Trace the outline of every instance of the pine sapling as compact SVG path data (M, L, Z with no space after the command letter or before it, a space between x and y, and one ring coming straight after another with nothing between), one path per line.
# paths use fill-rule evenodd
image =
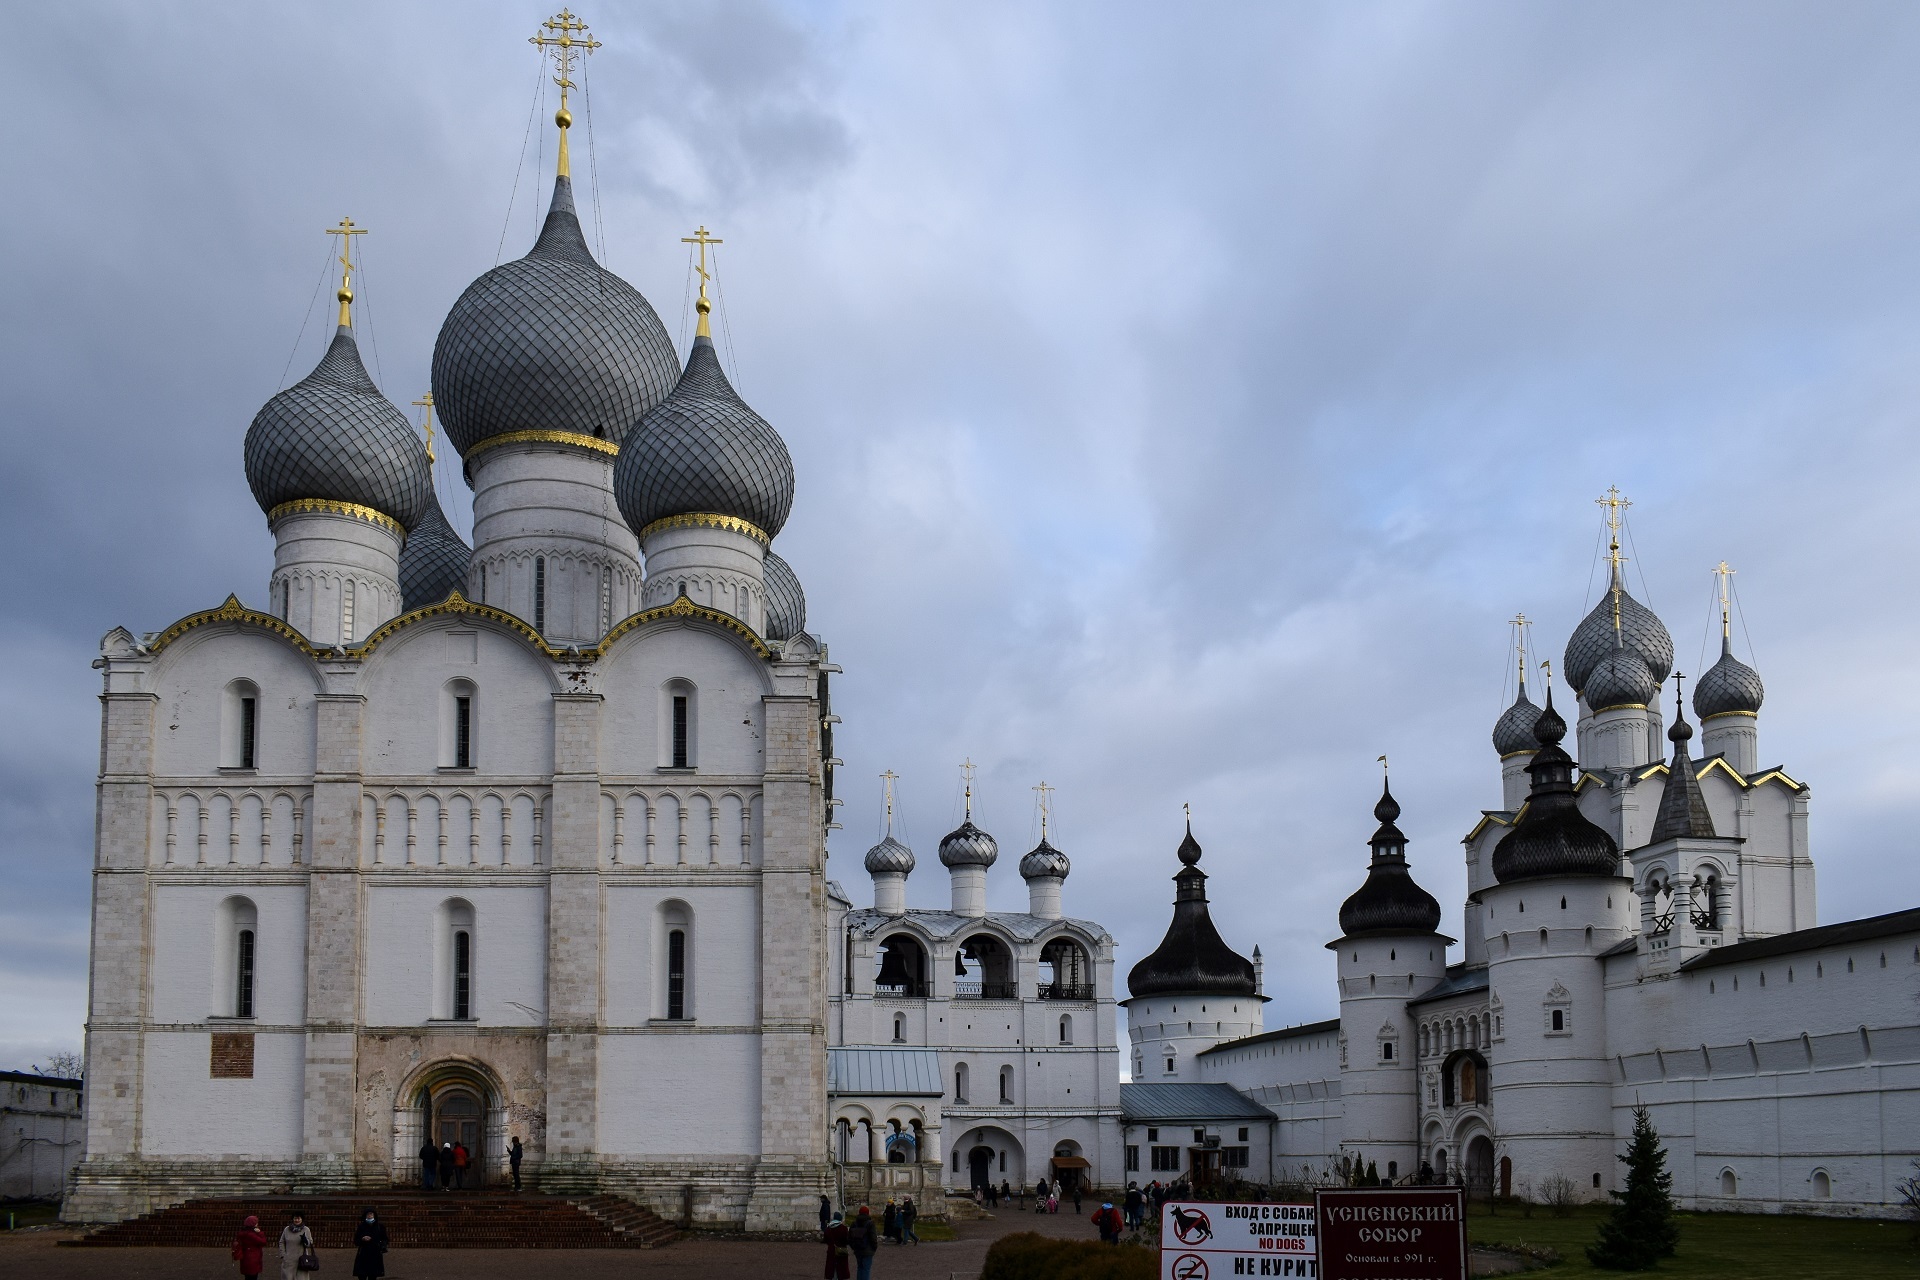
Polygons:
M1626 1153L1618 1158L1627 1168L1624 1190L1609 1192L1615 1203L1610 1216L1601 1223L1596 1241L1585 1250L1590 1263L1598 1267L1615 1270L1648 1270L1661 1258L1672 1256L1677 1249L1678 1231L1671 1192L1672 1176L1665 1166L1666 1155L1646 1107L1636 1107L1633 1133Z

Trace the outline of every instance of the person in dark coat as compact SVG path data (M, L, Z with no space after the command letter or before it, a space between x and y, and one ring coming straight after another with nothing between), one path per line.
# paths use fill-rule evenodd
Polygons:
M868 1206L862 1205L849 1229L848 1243L852 1251L857 1280L870 1280L873 1261L880 1244L879 1233Z
M384 1256L388 1246L388 1232L383 1223L379 1222L374 1210L369 1206L354 1231L355 1259L351 1274L358 1280L377 1280L385 1275Z
M425 1139L418 1153L421 1169L422 1189L433 1189L436 1184L436 1172L438 1161L438 1152L430 1138Z
M238 1265L240 1274L248 1280L257 1280L264 1266L264 1252L267 1240L259 1225L259 1218L254 1215L246 1215L241 1231L236 1235L230 1254Z
M823 1280L851 1280L849 1229L838 1215L832 1215L823 1229L822 1235L826 1248L825 1268L823 1272Z
M895 1201L889 1198L883 1210L882 1221L882 1230L884 1238L895 1243L900 1243L900 1233L898 1213L898 1209Z
M917 1209L911 1197L904 1197L900 1209L900 1225L903 1243L911 1243L916 1245L920 1242L916 1234L914 1228L917 1217Z
M1145 1199L1136 1183L1129 1183L1124 1200L1124 1214L1127 1228L1131 1230L1139 1230L1143 1223Z
M441 1189L451 1189L453 1180L454 1158L452 1142L444 1142L437 1155L438 1172Z
M518 1192L522 1191L521 1174L521 1165L524 1153L524 1148L519 1138L516 1134L512 1139L508 1154L509 1160L513 1191Z
M829 1197L822 1194L819 1198L818 1216L821 1231L825 1232L829 1227L834 1217Z

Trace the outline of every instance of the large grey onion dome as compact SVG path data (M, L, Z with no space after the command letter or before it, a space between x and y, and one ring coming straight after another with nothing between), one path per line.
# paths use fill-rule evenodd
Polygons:
M1757 671L1734 657L1723 639L1723 652L1718 662L1696 682L1693 703L1695 713L1702 719L1725 714L1757 714L1764 700L1764 687Z
M870 874L895 872L910 875L916 864L915 856L909 847L889 834L866 853L864 863L866 871Z
M805 632L806 603L803 589L793 569L782 557L768 549L765 556L763 574L766 598L766 637L775 640L786 640Z
M993 837L981 830L968 818L955 830L943 838L939 847L939 859L946 867L969 866L990 867L998 858L998 846Z
M1515 701L1497 720L1492 733L1492 741L1496 751L1502 758L1521 752L1532 752L1538 746L1533 730L1540 714L1540 708L1532 703L1522 681Z
M1657 695L1660 684L1639 654L1632 649L1622 645L1615 648L1590 675L1583 691L1588 705L1594 712L1623 707L1648 707Z
M744 520L770 537L778 533L790 513L794 494L794 469L788 450L777 432L737 396L723 373L710 337L696 336L684 375L668 397L645 414L624 440L615 470L615 494L627 522L638 533L659 520L679 515L712 514Z
M636 289L595 262L575 214L569 178L559 176L544 227L528 255L488 271L470 284L448 313L436 341L431 368L433 395L450 439L463 456L488 438L528 430L561 431L617 442L643 414L667 396L679 373L671 339L650 304Z
M1611 877L1620 875L1620 854L1615 840L1581 812L1573 783L1573 761L1559 744L1568 726L1553 707L1551 689L1535 729L1539 748L1527 766L1532 782L1530 794L1519 820L1496 844L1491 859L1492 870L1500 883L1532 878L1568 876Z
M399 579L403 600L403 611L410 611L445 601L452 592L465 589L472 551L450 525L435 494L430 491L425 516L409 531L399 559Z
M1614 592L1619 594L1619 634L1626 647L1634 651L1652 676L1656 690L1672 672L1674 653L1672 638L1656 614L1629 595L1619 581L1616 569L1614 582L1601 600L1573 631L1564 652L1563 671L1573 690L1585 696L1590 677L1615 648ZM1588 706L1595 705L1589 696Z
M1043 877L1066 878L1070 872L1070 861L1064 853L1051 845L1043 835L1038 845L1020 859L1019 872L1023 879L1030 880Z
M336 501L374 509L409 529L420 521L431 498L431 479L424 446L406 416L380 393L364 369L351 328L341 325L320 363L306 378L271 397L252 419L243 444L244 466L250 488L264 512L297 500Z
M1380 824L1370 841L1372 855L1366 882L1340 907L1339 920L1344 936L1387 933L1400 934L1424 934L1436 931L1442 914L1437 900L1412 880L1405 856L1406 838L1395 824L1401 808L1384 785L1382 797L1375 807L1375 815Z

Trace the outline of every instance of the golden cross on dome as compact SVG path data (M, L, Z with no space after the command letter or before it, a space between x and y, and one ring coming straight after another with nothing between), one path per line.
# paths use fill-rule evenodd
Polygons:
M1050 814L1050 794L1057 789L1042 780L1039 784L1032 788L1036 792L1040 809L1041 827L1041 839L1043 843L1047 838Z
M964 779L965 817L970 821L972 788L977 768L968 757L960 767Z
M432 392L424 393L424 397L410 403L416 406L424 406L426 411L425 419L426 451L429 462L433 462L435 458L433 443L434 426L433 419L433 407L434 403Z
M350 217L344 217L336 227L327 229L327 233L342 236L342 252L339 260L343 268L342 283L337 293L340 307L338 325L345 328L350 322L350 306L353 296L350 286L351 261L350 254L351 236L367 234L367 229L356 226Z
M1608 510L1605 519L1610 534L1609 559L1612 566L1615 585L1619 586L1619 566L1626 558L1621 554L1619 536L1624 520L1624 513L1633 503L1622 495L1616 486L1610 486L1607 493L1594 501Z
M723 240L711 236L702 224L693 237L683 237L680 242L699 245L697 271L700 277L699 294L696 304L698 319L696 336L710 336L709 314L711 307L707 294L707 284L711 276L707 268L707 246L722 244Z
M540 48L543 54L551 52L557 73L553 82L560 87L561 99L554 121L560 130L557 169L557 177L570 176L567 134L572 118L567 106L567 92L574 84L570 77L579 55L601 47L601 43L591 37L586 24L566 9L541 23L541 30L529 38L529 42Z
M895 802L894 784L898 779L898 775L890 769L885 771L880 775L883 781L883 794L885 810L886 828L886 834L890 836Z
M1524 688L1526 653L1525 643L1528 620L1522 611L1511 620L1511 625L1515 628L1514 637L1520 685Z
M1720 600L1723 640L1723 647L1730 644L1730 598L1731 578L1737 571L1731 568L1726 561L1721 560L1714 571L1717 580Z

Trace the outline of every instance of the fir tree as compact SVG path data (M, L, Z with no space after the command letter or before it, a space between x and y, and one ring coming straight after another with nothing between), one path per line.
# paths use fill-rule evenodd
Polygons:
M1598 1267L1615 1270L1648 1270L1661 1258L1674 1255L1679 1237L1671 1192L1672 1176L1665 1167L1666 1155L1646 1107L1636 1107L1634 1129L1626 1154L1618 1157L1627 1167L1625 1190L1609 1192L1616 1203L1608 1219L1602 1222L1596 1242L1585 1250L1590 1263Z
M1365 1185L1370 1186L1380 1186L1380 1181L1376 1162L1369 1160L1367 1167Z

